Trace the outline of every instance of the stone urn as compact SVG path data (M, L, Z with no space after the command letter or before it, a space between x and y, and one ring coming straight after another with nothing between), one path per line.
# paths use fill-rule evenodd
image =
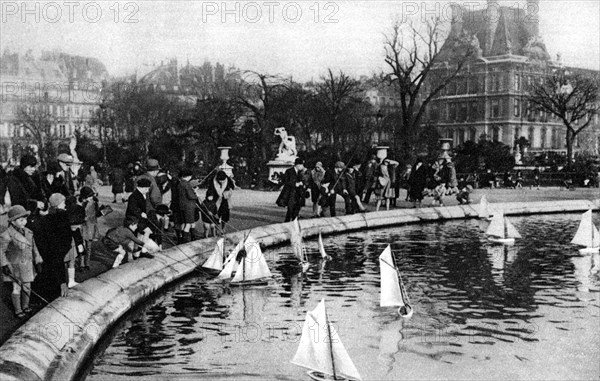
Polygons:
M384 160L388 156L388 152L389 146L377 146L376 149L377 150L376 155L377 158L380 159L380 162Z
M220 151L220 159L222 163L218 166L218 169L224 171L227 175L229 177L233 179L233 167L226 162L229 158L229 154L228 154L231 147L217 147Z

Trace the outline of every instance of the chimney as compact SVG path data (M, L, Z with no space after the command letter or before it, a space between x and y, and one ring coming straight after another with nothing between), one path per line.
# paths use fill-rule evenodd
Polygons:
M527 0L526 7L526 15L525 22L528 30L530 30L532 37L539 37L539 0Z
M485 55L489 54L492 50L497 27L499 22L501 10L497 0L487 0L487 8L485 13L486 31L486 36L484 49Z

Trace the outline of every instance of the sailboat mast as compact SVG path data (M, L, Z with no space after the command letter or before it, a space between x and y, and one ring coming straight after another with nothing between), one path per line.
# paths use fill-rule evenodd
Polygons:
M327 311L325 308L325 320L327 327L327 335L329 339L329 346L331 358L333 377L334 380L337 380L335 362L334 354L333 349L333 340L331 336L331 332L330 325L328 317Z

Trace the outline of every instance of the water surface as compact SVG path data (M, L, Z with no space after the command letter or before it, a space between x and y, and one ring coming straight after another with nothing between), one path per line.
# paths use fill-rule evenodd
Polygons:
M598 379L600 375L600 281L598 256L581 257L569 242L578 225L579 215L552 215L511 219L523 237L513 246L500 246L488 243L483 232L488 222L474 220L410 226L324 238L326 249L333 259L325 263L320 261L315 241L306 242L312 266L303 276L295 263L289 247L264 252L275 278L269 286L244 288L224 287L201 273L169 289L133 312L117 326L99 350L86 380L193 379L222 380L309 380L304 370L290 363L298 345L305 314L325 298L329 316L363 379L382 380L415 379ZM410 321L399 318L394 308L379 308L379 271L378 256L389 243L416 312Z

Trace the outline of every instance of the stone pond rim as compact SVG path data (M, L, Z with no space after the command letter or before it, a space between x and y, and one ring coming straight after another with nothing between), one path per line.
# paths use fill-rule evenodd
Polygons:
M190 273L208 257L213 250L217 237L198 241L165 250L153 260L145 259L123 265L88 280L70 290L70 297L58 299L35 315L15 332L0 348L0 380L73 380L101 337L129 310L166 285L175 281ZM330 234L418 223L473 218L477 217L476 205L394 210L330 218L300 220L304 237L314 237L321 233ZM493 205L504 210L505 215L522 215L581 212L600 208L600 200L564 200L557 201L498 203ZM289 224L282 223L264 226L252 229L253 236L266 247L289 243L290 232ZM248 231L241 231L227 235L230 240L237 241L242 239Z

